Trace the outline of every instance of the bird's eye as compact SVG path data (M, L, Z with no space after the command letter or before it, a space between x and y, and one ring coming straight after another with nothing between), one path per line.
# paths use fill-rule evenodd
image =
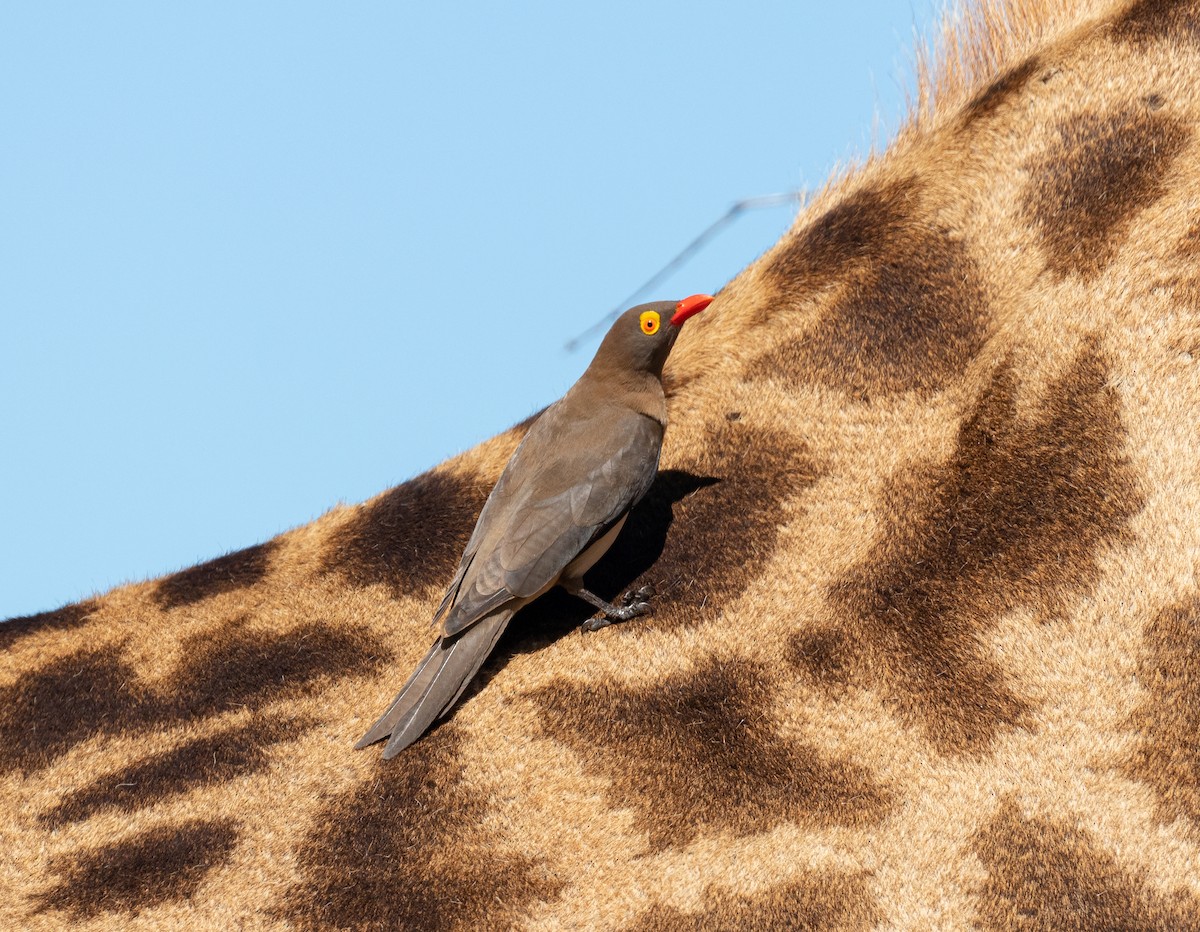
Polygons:
M652 335L656 333L660 326L660 315L654 311L645 311L640 316L640 325L643 332L648 335Z

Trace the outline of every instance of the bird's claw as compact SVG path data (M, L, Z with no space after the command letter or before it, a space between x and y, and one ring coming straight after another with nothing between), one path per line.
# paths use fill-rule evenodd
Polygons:
M634 601L622 609L622 620L628 620L631 618L653 614L653 607L648 601Z
M580 628L587 632L593 632L616 622L628 621L632 618L652 614L654 609L648 600L655 594L652 585L645 585L636 590L632 590L622 595L617 605L611 606L611 611L602 609L599 613L583 622Z
M648 615L653 613L653 608L648 600L654 596L654 589L652 585L646 584L638 589L624 593L620 600L621 607L618 611L619 616L616 620L624 621L634 617Z
M655 594L654 586L647 584L636 590L631 590L625 593L621 596L620 603L623 606L631 606L635 604L640 604L649 610L648 600L652 598Z

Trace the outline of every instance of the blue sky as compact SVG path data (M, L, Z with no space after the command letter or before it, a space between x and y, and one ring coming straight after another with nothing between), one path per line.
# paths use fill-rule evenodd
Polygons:
M570 355L562 344L609 310L739 198L820 184L830 171L894 129L904 108L914 30L929 31L934 0L865 0L855 4L644 2L514 5L42 3L10 5L0 20L0 439L0 618L31 613L244 547L312 519L338 502L361 501L516 422L561 394L584 368L599 338ZM784 232L790 209L749 214L645 301L716 290Z

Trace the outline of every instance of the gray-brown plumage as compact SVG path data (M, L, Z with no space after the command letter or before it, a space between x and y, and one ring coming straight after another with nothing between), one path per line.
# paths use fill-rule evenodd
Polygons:
M611 546L632 507L642 498L655 478L666 420L666 404L661 382L662 368L684 321L707 306L711 297L697 294L682 301L645 304L626 311L609 330L590 366L564 397L543 412L514 453L482 509L455 576L433 618L441 634L386 711L355 747L361 748L390 736L383 755L387 759L402 751L452 708L493 648L515 612L557 584L595 605L602 613L584 624L588 630L648 612L649 589L625 595L619 608L585 590L581 577Z

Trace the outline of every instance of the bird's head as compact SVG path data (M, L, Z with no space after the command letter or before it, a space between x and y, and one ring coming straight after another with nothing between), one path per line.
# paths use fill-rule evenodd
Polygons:
M684 322L690 317L705 309L714 299L709 295L696 294L677 302L667 301L642 304L625 311L615 322L603 340L592 365L628 372L647 372L661 377L663 366Z

